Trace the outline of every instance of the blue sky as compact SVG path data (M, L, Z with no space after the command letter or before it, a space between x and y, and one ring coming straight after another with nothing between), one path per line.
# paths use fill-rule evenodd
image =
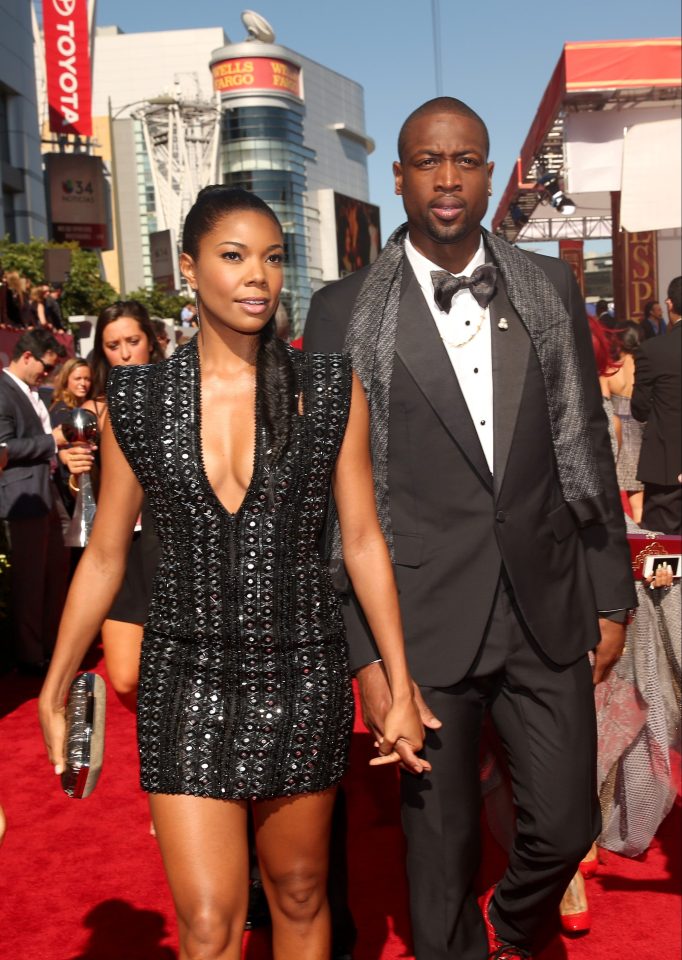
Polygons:
M378 146L369 159L370 198L381 207L383 240L403 219L401 203L393 194L391 166L396 154L395 141L400 125L409 112L436 93L430 0L345 0L341 3L322 0L293 0L288 5L268 0L220 3L195 0L97 0L97 23L116 24L126 32L222 26L233 42L246 38L239 14L248 4L271 22L280 43L354 79L364 86L367 130ZM564 43L577 40L677 36L682 31L678 0L573 0L568 4L521 4L503 0L440 0L443 93L465 100L484 118L491 132L491 157L496 163L495 187L488 216L492 216Z

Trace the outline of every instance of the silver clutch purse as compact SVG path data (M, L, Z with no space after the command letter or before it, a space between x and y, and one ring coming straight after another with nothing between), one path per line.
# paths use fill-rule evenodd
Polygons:
M94 790L100 774L103 760L106 694L106 686L102 677L92 672L86 672L76 677L71 684L66 707L65 769L61 776L62 788L68 796L76 799L87 798Z

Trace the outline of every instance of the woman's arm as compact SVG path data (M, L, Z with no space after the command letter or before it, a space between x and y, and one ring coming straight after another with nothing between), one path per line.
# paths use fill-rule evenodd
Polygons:
M107 419L102 435L101 449L103 466L99 500L91 537L78 566L70 588L60 625L57 641L47 676L40 695L39 712L44 737L50 759L59 774L63 768L64 726L64 705L70 684L87 650L97 634L122 583L135 520L139 514L143 496L141 487L120 449Z
M377 518L369 443L369 410L362 385L354 373L349 419L333 477L333 492L339 516L344 562L356 596L366 617L380 653L390 686L392 705L386 717L380 751L387 761L402 760L412 771L419 772L430 768L428 764L414 755L423 746L423 729L413 697L413 685L407 665L396 584L389 553Z

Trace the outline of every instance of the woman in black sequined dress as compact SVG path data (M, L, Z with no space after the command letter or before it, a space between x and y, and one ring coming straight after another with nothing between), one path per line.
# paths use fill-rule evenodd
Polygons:
M96 524L70 591L53 660L39 703L49 756L59 770L63 762L63 705L68 686L122 579L125 545L144 493L152 509L162 552L144 636L138 698L138 734L143 788L149 792L155 827L178 913L182 960L196 957L238 960L247 902L248 876L246 813L251 802L262 875L272 914L276 960L327 960L330 947L326 879L330 824L335 788L345 771L353 717L353 701L340 605L318 549L331 486L339 514L347 569L383 656L394 699L374 763L399 761L416 774L427 767L417 756L423 733L406 664L393 571L376 516L371 470L367 403L346 356L306 355L276 339L273 318L282 284L283 242L281 228L271 209L251 193L219 187L203 190L184 224L182 270L199 299L201 326L195 338L162 364L112 370L108 390L110 428L102 434L103 475Z

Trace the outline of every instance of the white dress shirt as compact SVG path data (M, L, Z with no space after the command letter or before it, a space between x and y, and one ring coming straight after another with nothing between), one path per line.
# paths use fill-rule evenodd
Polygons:
M15 382L28 398L41 421L44 430L46 434L52 434L52 428L49 413L37 390L32 389L22 380L7 369L4 369L3 373L11 378ZM55 453L57 449L57 445L55 441Z
M405 253L423 293L456 375L478 435L489 469L493 472L494 441L493 424L493 386L490 317L489 309L482 310L469 290L460 290L454 295L449 313L442 311L435 302L431 272L443 270L418 252L408 236L405 241ZM470 276L477 267L485 264L485 251L482 238L478 249L463 271L453 276Z

